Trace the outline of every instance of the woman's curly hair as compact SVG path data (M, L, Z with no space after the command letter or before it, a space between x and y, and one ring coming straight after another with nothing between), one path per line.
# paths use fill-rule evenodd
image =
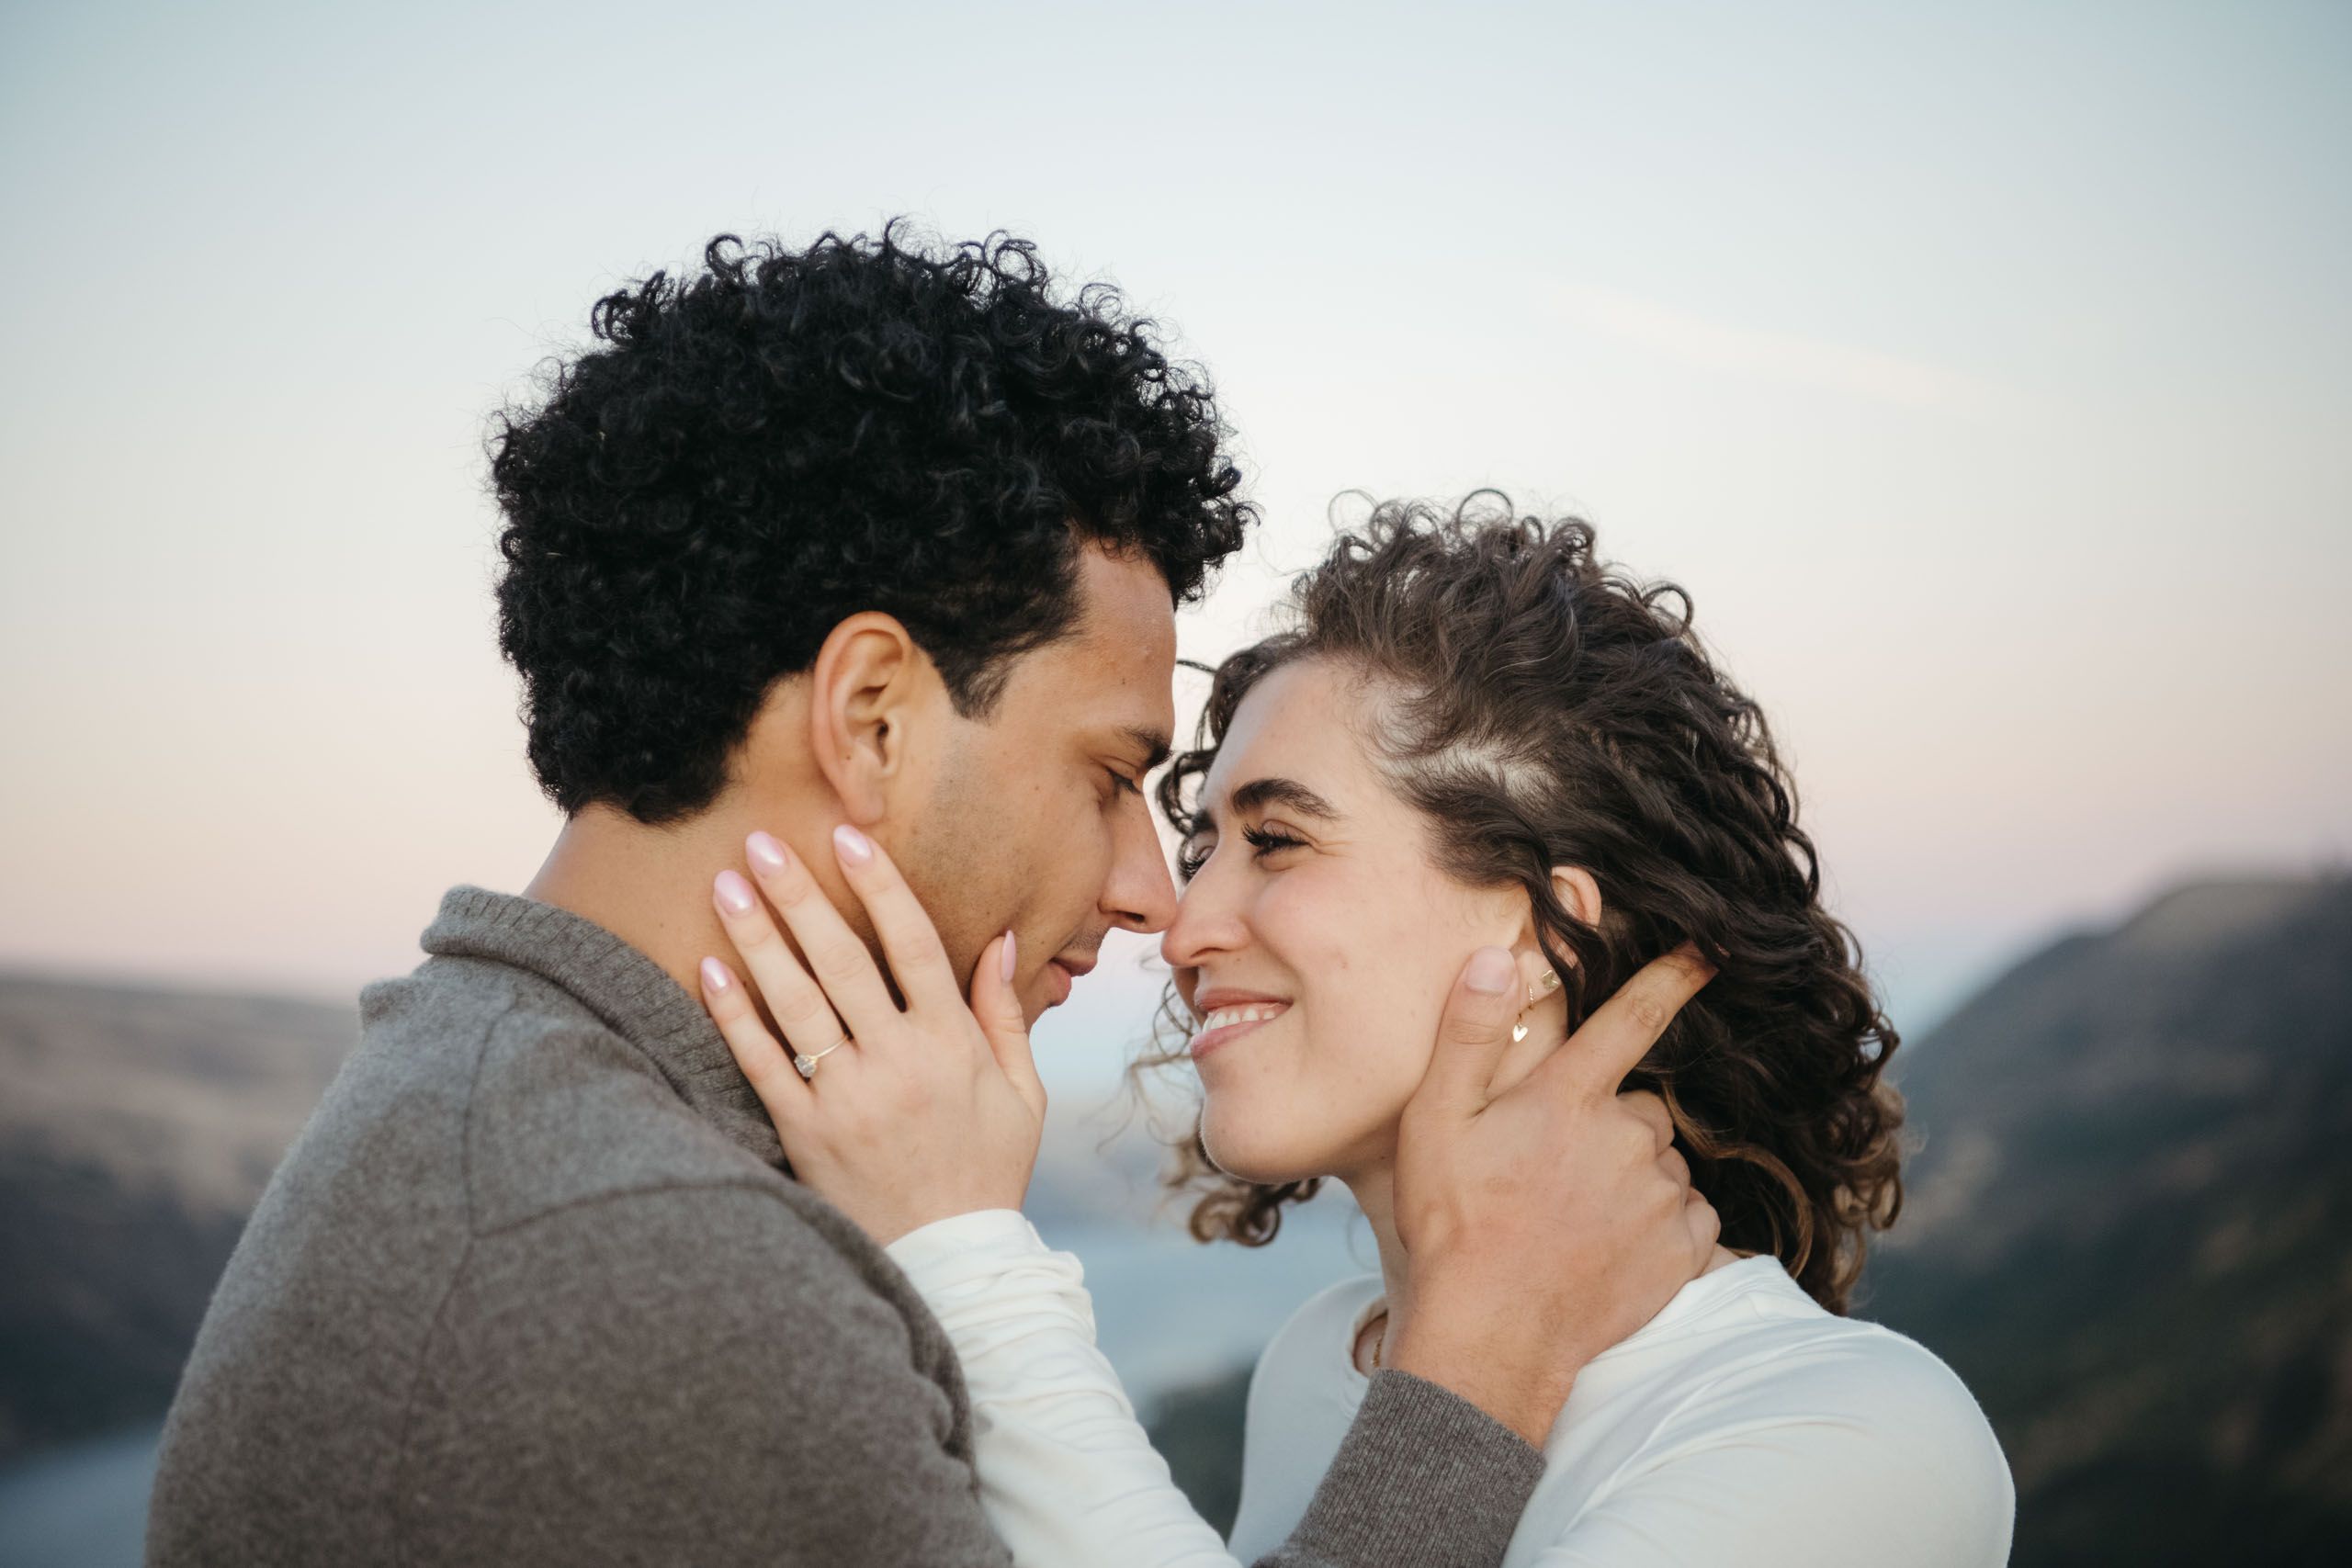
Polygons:
M538 406L503 412L492 435L490 473L501 511L500 647L522 675L530 760L544 790L567 815L601 801L652 824L692 815L719 792L731 753L776 679L807 670L831 628L855 612L878 609L904 621L967 716L990 710L1012 656L1053 640L1073 626L1080 541L1142 554L1160 570L1179 604L1199 596L1208 570L1238 547L1250 520L1208 384L1162 354L1151 321L1128 316L1115 288L1097 282L1061 299L1030 243L999 234L935 253L907 242L896 222L876 239L825 234L803 251L722 235L708 243L701 272L675 282L662 273L597 301L590 320L598 346L556 370Z
M1179 756L1158 787L1161 808L1182 834L1196 831L1199 786L1244 696L1270 671L1301 659L1325 659L1371 680L1367 745L1388 781L1428 820L1439 865L1468 886L1524 887L1576 1024L1647 961L1690 940L1719 969L1627 1080L1667 1100L1696 1186L1719 1212L1724 1246L1777 1256L1802 1287L1830 1311L1845 1312L1871 1230L1892 1224L1900 1206L1899 1099L1881 1076L1898 1041L1867 983L1851 932L1822 907L1816 857L1760 710L1718 670L1691 631L1689 597L1672 584L1641 585L1600 560L1587 523L1513 517L1508 500L1479 495L1448 513L1419 502L1384 502L1293 588L1292 627L1230 656L1216 671L1196 748ZM1210 1162L1196 1122L1170 1183L1205 1190L1189 1222L1199 1240L1271 1241L1284 1203L1313 1196L1320 1180L1260 1186L1223 1174ZM1599 885L1603 912L1597 927L1581 924L1554 895L1554 866L1581 866ZM1177 1065L1184 1021L1172 989L1162 1011L1162 1046L1137 1068Z

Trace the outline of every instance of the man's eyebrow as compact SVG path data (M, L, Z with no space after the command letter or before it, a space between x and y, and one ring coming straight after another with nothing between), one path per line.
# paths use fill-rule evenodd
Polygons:
M1121 738L1138 748L1145 754L1141 772L1148 773L1167 761L1171 754L1171 739L1166 732L1148 726L1128 726L1120 730Z
M1234 810L1246 812L1256 811L1277 805L1327 821L1338 821L1341 814L1323 797L1299 782L1277 776L1267 776L1236 787L1230 797Z

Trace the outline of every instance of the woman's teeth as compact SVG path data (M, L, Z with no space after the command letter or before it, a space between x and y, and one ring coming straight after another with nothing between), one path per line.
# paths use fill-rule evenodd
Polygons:
M1261 1021L1272 1018L1285 1010L1286 1003L1217 1009L1206 1015L1201 1027L1203 1032L1237 1024Z

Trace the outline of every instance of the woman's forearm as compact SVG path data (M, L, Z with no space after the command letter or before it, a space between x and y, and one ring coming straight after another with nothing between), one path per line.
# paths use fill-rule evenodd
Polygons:
M1096 1346L1092 1305L1076 1257L1049 1249L1020 1213L998 1208L923 1225L886 1249L909 1275L947 1332L962 1363L974 1416L977 1467L985 1513L1023 1568L1093 1568L1111 1561L1144 1568L1237 1568L1219 1536L1191 1506L1149 1441L1110 1363Z
M1093 1313L1077 1258L1050 1250L1018 1213L996 1209L960 1215L920 1228L888 1246L946 1331L962 1361L975 1423L976 1461L984 1512L1023 1568L1096 1568L1107 1562L1141 1568L1238 1568L1217 1534L1193 1508L1151 1446L1109 1363L1095 1345ZM1542 1454L1461 1395L1400 1370L1377 1373L1354 1422L1295 1532L1254 1568L1425 1568L1431 1563L1488 1568L1499 1563L1543 1470Z

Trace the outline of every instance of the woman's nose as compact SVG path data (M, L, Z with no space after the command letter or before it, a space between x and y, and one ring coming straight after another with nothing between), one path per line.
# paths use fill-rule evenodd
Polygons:
M1161 958L1171 968L1199 968L1206 957L1221 953L1230 953L1246 942L1245 926L1206 866L1178 892L1174 916L1161 937Z

